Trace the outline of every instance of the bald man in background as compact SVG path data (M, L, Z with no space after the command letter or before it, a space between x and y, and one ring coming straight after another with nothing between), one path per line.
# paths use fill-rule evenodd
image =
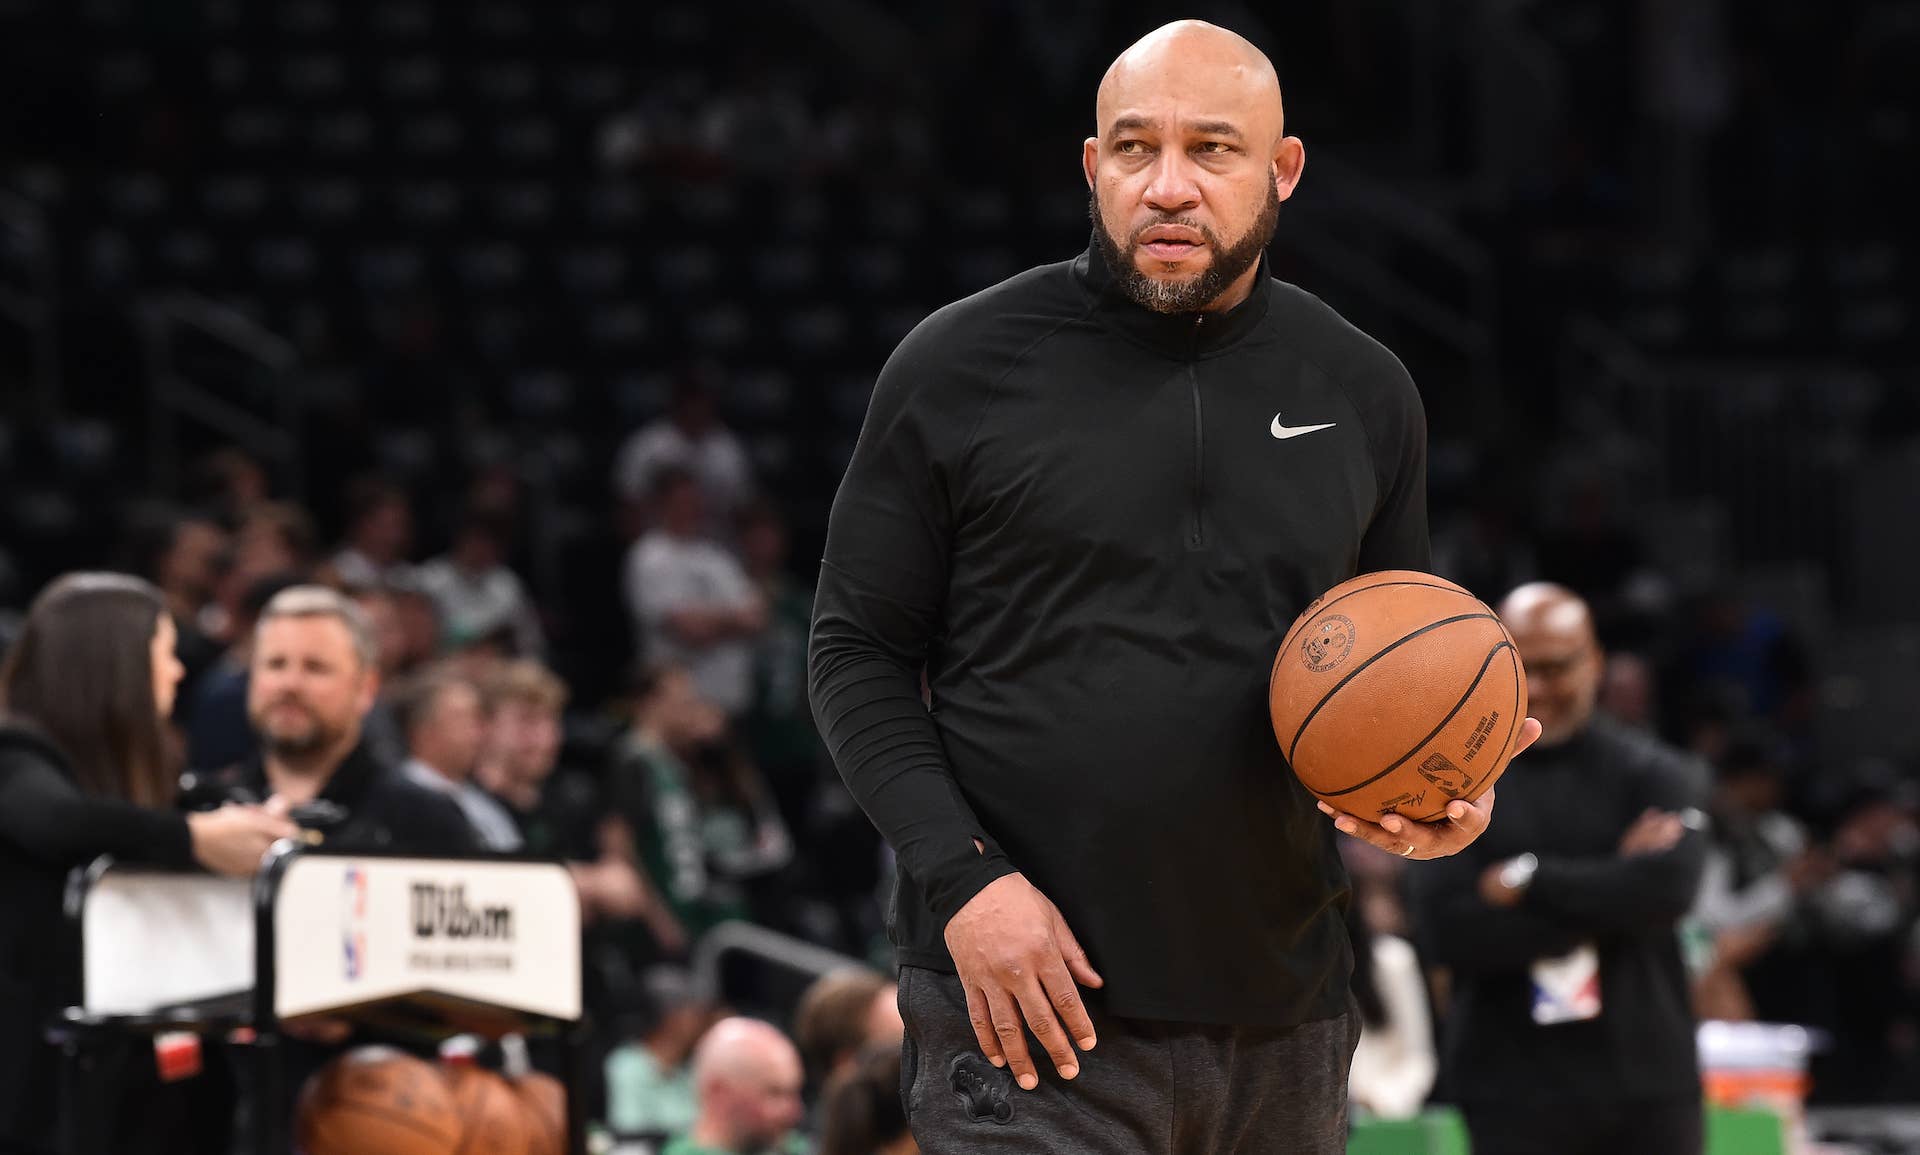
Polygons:
M794 1129L805 1113L801 1097L804 1077L798 1050L776 1027L759 1020L735 1016L712 1025L696 1047L693 1058L693 1076L700 1110L691 1131L667 1144L661 1155L754 1155L788 1151L793 1147Z
M1702 1114L1688 983L1676 928L1699 890L1706 850L1701 814L1709 776L1697 760L1595 710L1605 663L1587 604L1564 587L1534 583L1514 590L1498 609L1526 666L1531 710L1545 729L1534 749L1513 764L1500 783L1500 822L1465 854L1412 873L1412 910L1426 962L1452 971L1452 999L1442 1053L1444 1084L1463 1108L1475 1155L1614 1155L1695 1155L1702 1147Z
M818 588L810 658L813 711L851 791L896 852L900 871L890 926L899 953L906 1105L916 1140L928 1153L1331 1154L1344 1151L1347 1072L1359 1029L1348 989L1350 954L1341 909L1349 890L1333 827L1412 859L1453 855L1487 828L1493 794L1431 825L1320 814L1276 748L1263 695L1275 650L1293 618L1321 592L1360 571L1430 568L1425 485L1426 425L1419 395L1401 362L1310 294L1270 277L1264 253L1305 165L1303 142L1288 135L1273 65L1239 35L1186 20L1156 30L1121 54L1099 85L1094 136L1082 144L1093 237L1079 258L1031 270L933 314L902 342L883 370L832 514Z

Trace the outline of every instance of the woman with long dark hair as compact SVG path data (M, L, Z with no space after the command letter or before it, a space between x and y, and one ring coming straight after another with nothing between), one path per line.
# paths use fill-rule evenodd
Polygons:
M825 1092L822 1133L817 1155L918 1155L919 1149L909 1127L901 1095L901 1049L897 1046L874 1046L863 1053L852 1067L829 1081Z
M273 841L298 833L291 822L258 808L233 806L189 815L173 810L176 780L168 761L164 727L183 671L175 652L175 627L156 588L123 575L83 573L57 579L36 599L0 670L0 1152L50 1151L54 1058L41 1034L51 1014L72 996L76 961L63 949L62 896L68 871L101 856L182 868L197 864L224 874L250 876Z

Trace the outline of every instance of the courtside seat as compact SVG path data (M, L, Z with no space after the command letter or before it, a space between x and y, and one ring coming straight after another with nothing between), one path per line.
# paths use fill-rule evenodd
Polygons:
M260 282L282 286L302 286L313 280L317 273L321 258L312 243L300 236L277 236L257 241L249 254L252 266Z
M648 206L648 197L639 182L626 179L609 179L586 186L581 195L582 208L586 219L595 231L605 234L626 234L641 218Z
M776 195L772 200L775 227L780 237L799 243L817 242L825 238L832 224L832 215L828 196L818 189L807 188L796 191L790 195Z
M443 93L445 82L445 70L438 57L425 53L411 53L386 60L378 69L377 91L392 103L422 103L438 99Z
M745 438L747 451L756 475L765 483L773 483L790 475L795 455L792 440L781 430L763 430L753 432ZM779 489L777 485L770 484L769 488Z
M229 148L239 152L258 154L277 151L290 146L294 133L293 119L284 107L268 104L249 104L236 107L227 113L222 122L221 138Z
M220 256L217 244L203 229L184 228L171 231L160 243L156 252L159 267L172 279L196 288L209 287Z
M581 113L596 114L608 109L622 99L628 92L628 82L620 69L610 64L595 64L568 71L558 79L558 91L566 103Z
M652 264L652 274L656 279L656 291L669 298L682 299L689 295L710 291L718 285L724 270L719 252L711 246L695 244L683 245L666 250Z
M313 40L326 38L339 30L340 21L339 13L332 0L282 0L276 5L279 27L289 38Z
M554 197L549 185L537 180L514 181L495 187L487 197L494 225L507 229L519 231L544 230L551 222Z
M1843 346L1852 349L1871 349L1892 347L1909 338L1914 331L1915 313L1906 294L1891 291L1847 300L1844 306L1837 309L1836 330Z
M788 348L801 357L817 360L832 359L845 348L851 333L851 326L845 310L830 304L817 304L812 306L784 311L780 324L780 336Z
M371 5L366 9L369 28L378 39L394 42L423 40L431 36L435 28L433 5L422 0L383 0L381 4Z
M336 175L294 184L292 199L297 218L304 226L319 229L332 229L354 224L360 217L365 201L362 183L350 176Z
M671 398L672 382L670 375L663 369L650 369L643 371L618 373L609 383L608 391L619 426L624 431L636 428L665 411Z
M816 291L819 274L818 254L813 248L797 245L781 245L763 250L752 261L752 283L761 293L773 297L811 295Z
M529 167L544 165L551 160L557 149L557 135L551 122L543 116L531 113L523 113L501 124L495 132L493 142L496 155L502 160L511 164Z
M261 70L256 61L245 53L233 48L222 48L208 53L206 75L209 83L224 105L236 102L249 92Z
M470 76L471 89L481 99L504 110L520 109L532 102L538 88L538 73L533 65L522 60L496 62L479 67Z
M404 181L394 187L391 197L394 215L402 227L410 232L421 229L436 230L448 228L458 221L464 206L464 197L461 185L447 180Z
M575 389L572 378L566 373L548 368L517 373L508 384L507 395L509 413L516 421L549 422L562 417L571 411Z
M320 156L351 160L362 157L372 149L374 144L375 126L371 115L358 108L350 108L320 114L312 118L306 141L307 146Z
M591 244L573 247L562 251L554 258L556 279L566 291L585 297L597 297L623 293L631 270L629 258L621 248L607 244Z
M293 103L304 106L336 99L347 93L349 76L346 59L330 51L292 55L282 63L280 71L283 90Z
M747 425L785 425L791 415L795 391L794 377L778 367L762 366L741 368L730 377L725 398L725 408L732 417Z
M153 222L161 219L170 206L171 196L167 184L156 174L144 170L108 177L104 183L102 198L109 215L126 224Z
M845 257L845 273L848 284L860 294L874 298L888 298L897 293L904 283L907 275L907 262L899 250L884 244L874 244L856 248Z
M201 183L199 193L200 206L209 221L227 225L248 225L257 221L269 205L270 192L266 181L254 172L236 172L210 176Z
M402 478L422 478L428 476L437 464L436 442L432 433L425 429L406 427L382 427L373 432L371 449L374 460L382 470Z
M111 293L130 289L143 269L135 247L127 233L112 227L94 228L82 247L80 265L87 285L98 292Z
M512 0L492 0L476 5L469 11L468 26L475 35L482 38L501 41L515 41L528 35L533 30L533 18L527 6Z
M361 292L378 294L416 288L425 281L428 271L427 257L418 246L403 244L371 245L359 250L353 258L353 277Z
M418 165L429 164L457 154L467 143L469 134L458 115L444 109L435 110L405 118L398 125L396 144L398 153L410 163Z
M738 304L717 301L695 315L685 318L684 331L694 346L707 354L724 356L736 350L750 338L752 331L752 320L747 310Z
M645 345L655 333L657 327L650 311L640 303L615 301L594 306L584 313L583 329L585 337L595 352L604 356L632 355Z

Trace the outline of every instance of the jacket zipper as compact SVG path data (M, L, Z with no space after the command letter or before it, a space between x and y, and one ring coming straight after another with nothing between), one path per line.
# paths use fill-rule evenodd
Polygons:
M1187 370L1193 409L1193 444L1192 513L1190 529L1187 538L1187 549L1199 549L1205 545L1205 529L1203 517L1203 428L1202 405L1196 370L1198 350L1204 317L1195 317L1192 338L1192 351Z

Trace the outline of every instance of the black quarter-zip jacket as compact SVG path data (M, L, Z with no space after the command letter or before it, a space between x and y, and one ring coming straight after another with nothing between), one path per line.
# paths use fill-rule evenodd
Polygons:
M1264 689L1276 647L1295 616L1325 589L1361 571L1428 568L1424 410L1401 362L1311 294L1267 276L1264 261L1250 298L1225 314L1157 314L1125 298L1094 247L1075 260L1034 269L932 314L904 340L883 368L830 518L809 652L813 711L848 787L896 852L900 875L889 922L902 963L952 971L944 926L988 882L1017 870L1056 903L1107 984L1087 997L1114 1015L1179 1021L1284 1026L1342 1013L1350 958L1341 915L1348 886L1329 825L1286 766L1269 725Z

